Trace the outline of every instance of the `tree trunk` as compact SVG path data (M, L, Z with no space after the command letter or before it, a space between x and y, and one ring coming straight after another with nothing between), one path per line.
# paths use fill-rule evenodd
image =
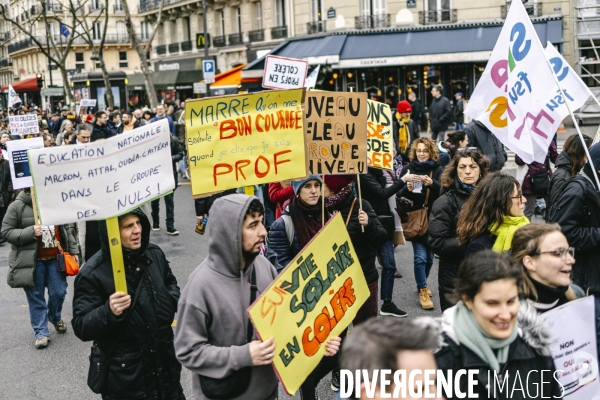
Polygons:
M112 86L111 86L109 74L103 59L103 54L97 54L100 61L100 65L102 72L105 86L106 90L106 98L108 104L107 105L111 112L114 107L114 99L112 91Z
M140 46L136 46L139 55L141 60L141 68L144 75L144 79L150 103L150 107L153 108L157 107L159 103L156 93L155 87L153 81L152 72L148 66L145 48L141 48Z
M67 104L70 108L74 103L74 98L69 83L67 71L64 63L59 65L59 67L63 81L63 85Z

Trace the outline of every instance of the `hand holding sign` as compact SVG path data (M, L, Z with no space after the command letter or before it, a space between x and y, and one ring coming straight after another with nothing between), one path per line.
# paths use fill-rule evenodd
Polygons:
M273 337L263 342L257 340L253 341L249 344L249 348L253 364L253 365L258 366L263 365L267 365L271 364L274 356L275 347L275 343Z

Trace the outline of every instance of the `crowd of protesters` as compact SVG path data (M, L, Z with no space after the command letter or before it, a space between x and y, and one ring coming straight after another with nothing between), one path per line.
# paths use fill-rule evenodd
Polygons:
M128 293L115 292L106 224L94 221L62 226L39 226L33 216L31 191L14 192L5 160L0 157L0 208L2 240L10 244L8 285L25 290L37 349L49 346L49 321L60 334L68 330L61 313L67 290L66 276L57 269L56 256L63 247L84 264L74 283L72 328L79 339L93 342L87 385L105 399L184 399L180 380L182 365L191 371L194 399L276 399L279 383L271 365L276 354L273 338L259 338L245 310L278 276L336 213L341 213L370 292L368 301L359 309L350 329L326 342L326 354L299 389L302 399L318 399L317 384L331 373L332 390L340 390L340 369L360 370L391 369L423 369L457 370L476 365L485 371L527 375L529 371L556 371L549 351L548 328L539 314L589 294L600 295L600 195L595 179L600 173L600 143L588 149L595 168L590 167L581 141L575 135L568 139L560 155L552 142L545 162L528 164L516 159L527 171L523 181L500 171L508 158L500 141L477 120L464 125L462 94L458 93L454 114L441 86L434 86L429 114L433 140L419 132L422 107L414 95L398 103L394 123L394 171L371 168L359 176L317 176L256 186L252 197L231 190L195 200L197 225L207 225L209 253L180 289L162 249L151 243L151 232L160 230L160 200L152 201L151 212L138 209L118 217ZM81 145L110 138L164 118L169 124L174 177L188 178L185 166L184 102L150 109L99 111L92 115L78 115L67 107L53 113L33 107L17 109L15 113L36 113L45 146ZM392 301L395 279L401 278L394 249L405 240L412 243L415 290L410 296L425 310L442 309L442 318L412 318ZM535 374L527 385L541 385L545 394L560 396L558 384ZM404 237L402 226L423 209L425 217L418 233ZM532 223L535 202L541 197L548 201L547 223ZM165 197L167 234L175 235L173 193ZM22 140L23 134L11 138L8 119L0 122L0 147L5 150L7 140ZM485 398L489 384L481 372L474 391ZM428 283L437 279L440 303L436 305ZM439 259L438 277L429 277L436 255ZM466 393L466 376L454 383ZM600 328L600 301L596 299L596 322ZM454 120L456 130L446 137L445 130ZM178 316L175 330L170 327L176 312ZM386 397L380 388L376 396Z

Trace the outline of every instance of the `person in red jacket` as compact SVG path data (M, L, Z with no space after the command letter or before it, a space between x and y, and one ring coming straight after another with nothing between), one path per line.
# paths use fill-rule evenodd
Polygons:
M281 181L283 182L269 184L269 190L268 192L270 200L274 203L276 203L276 219L280 218L283 210L283 204L294 196L294 191L291 186L289 181Z

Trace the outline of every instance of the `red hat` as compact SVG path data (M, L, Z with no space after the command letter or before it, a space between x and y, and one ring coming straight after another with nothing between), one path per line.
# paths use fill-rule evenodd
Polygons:
M339 191L353 182L355 178L355 175L326 175L324 179L325 183L330 190L334 193L338 193Z
M407 100L401 100L403 101L399 101L397 105L397 112L402 113L412 113L412 108L410 104Z

